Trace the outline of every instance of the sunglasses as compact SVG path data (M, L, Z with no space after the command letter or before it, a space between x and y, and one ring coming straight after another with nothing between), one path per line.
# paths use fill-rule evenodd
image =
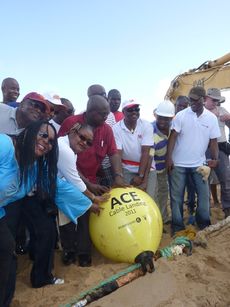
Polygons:
M43 113L47 112L46 111L46 108L44 104L43 106L43 104L33 100L29 100L30 103L32 107L39 110Z
M38 134L38 135L44 139L48 139L48 141L49 145L53 146L55 142L55 140L54 139L50 139L48 133L39 131Z
M139 112L140 110L140 108L138 107L134 107L136 108L128 108L126 111L130 113L133 112Z
M93 141L90 139L88 139L84 136L78 132L77 133L78 135L81 140L81 141L85 142L87 146L91 147L93 145Z

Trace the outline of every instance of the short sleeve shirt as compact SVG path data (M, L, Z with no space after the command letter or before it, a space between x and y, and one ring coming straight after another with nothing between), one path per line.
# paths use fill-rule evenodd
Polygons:
M139 168L139 165L132 165L136 163L139 164L140 163L141 155L141 146L154 146L153 136L153 132L152 125L148 122L144 120L140 119L137 120L137 124L135 129L132 133L126 126L123 119L113 126L113 130L116 142L117 148L122 151L122 167L132 172L137 172ZM152 165L155 169L154 161Z
M184 110L177 113L177 114L173 120L171 130L175 130L178 134L172 156L173 161L175 166L188 167L197 167L202 165L206 161L205 155L210 139L214 139L220 137L220 131L217 120L216 116L206 109L204 109L201 115L197 117L196 113L192 111L190 107L189 107Z
M2 103L0 103L0 133L5 133L11 135L17 135L24 130L24 128L20 129L18 126L16 119L16 114L17 108L14 108Z
M58 140L59 153L58 158L58 176L73 184L75 186L82 192L83 192L87 189L85 184L80 177L76 168L77 156L70 147L68 135L63 137L59 137Z

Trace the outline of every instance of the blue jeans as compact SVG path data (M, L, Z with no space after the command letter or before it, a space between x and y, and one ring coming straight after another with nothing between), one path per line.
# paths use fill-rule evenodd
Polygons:
M196 170L198 168L189 168L175 166L173 169L169 177L170 196L170 200L172 213L172 233L185 229L183 218L183 211L184 195L186 183L186 179L187 175L190 175L194 184L197 195L197 207L195 216L198 227L202 229L210 225L210 213L209 194L209 190L208 183L203 181L201 174L197 173Z
M194 214L195 210L195 204L196 200L195 189L194 184L192 178L190 174L187 174L186 185L188 198L187 200L188 210L190 215Z

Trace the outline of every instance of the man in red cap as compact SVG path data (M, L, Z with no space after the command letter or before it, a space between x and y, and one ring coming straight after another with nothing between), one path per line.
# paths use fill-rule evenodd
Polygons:
M4 104L0 104L0 133L4 133L12 135L17 135L26 127L32 122L40 120L45 119L50 110L48 103L43 96L35 92L31 92L24 97L18 108L12 108Z
M140 104L134 100L130 99L123 102L122 107L124 118L115 125L113 126L113 130L117 147L122 163L122 169L125 182L147 191L147 192L154 200L156 187L156 173L154 160L151 164L151 170L148 166L148 162L150 158L150 147L154 145L152 127L150 123L140 118Z
M47 118L47 114L50 110L48 103L43 96L35 92L31 92L24 97L22 101L17 108L11 107L3 103L0 103L0 133L5 133L11 135L17 135L26 127L31 123L40 120ZM18 200L6 208L6 221L10 229L12 234L15 238L18 233L19 222L21 221L22 208L23 200ZM10 276L8 283L9 286L7 295L8 299L8 302L10 302L14 293L15 281L13 276ZM14 262L11 266L16 266L16 256Z

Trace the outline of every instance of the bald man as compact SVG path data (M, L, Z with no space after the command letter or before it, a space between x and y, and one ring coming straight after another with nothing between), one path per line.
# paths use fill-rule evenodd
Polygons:
M8 77L9 78L5 78L2 82L1 88L3 96L3 103L4 103L12 107L17 107L18 105L18 103L16 101L20 94L20 90L18 81L16 79Z
M105 122L110 111L109 105L106 99L101 95L91 95L88 100L86 112L73 116L67 118L63 123L59 131L59 136L65 136L77 122L90 125L93 129L94 134L93 145L82 153L78 153L77 168L88 189L96 195L100 195L108 191L108 188L97 183L97 179L96 175L101 165L102 161L107 154L109 156L113 171L115 184L119 186L125 186L123 179L121 162L117 150L113 133L111 127L107 124ZM77 226L78 238L77 252L79 259L79 266L91 266L91 243L89 235L88 222L89 213L88 212L78 219L78 228Z

